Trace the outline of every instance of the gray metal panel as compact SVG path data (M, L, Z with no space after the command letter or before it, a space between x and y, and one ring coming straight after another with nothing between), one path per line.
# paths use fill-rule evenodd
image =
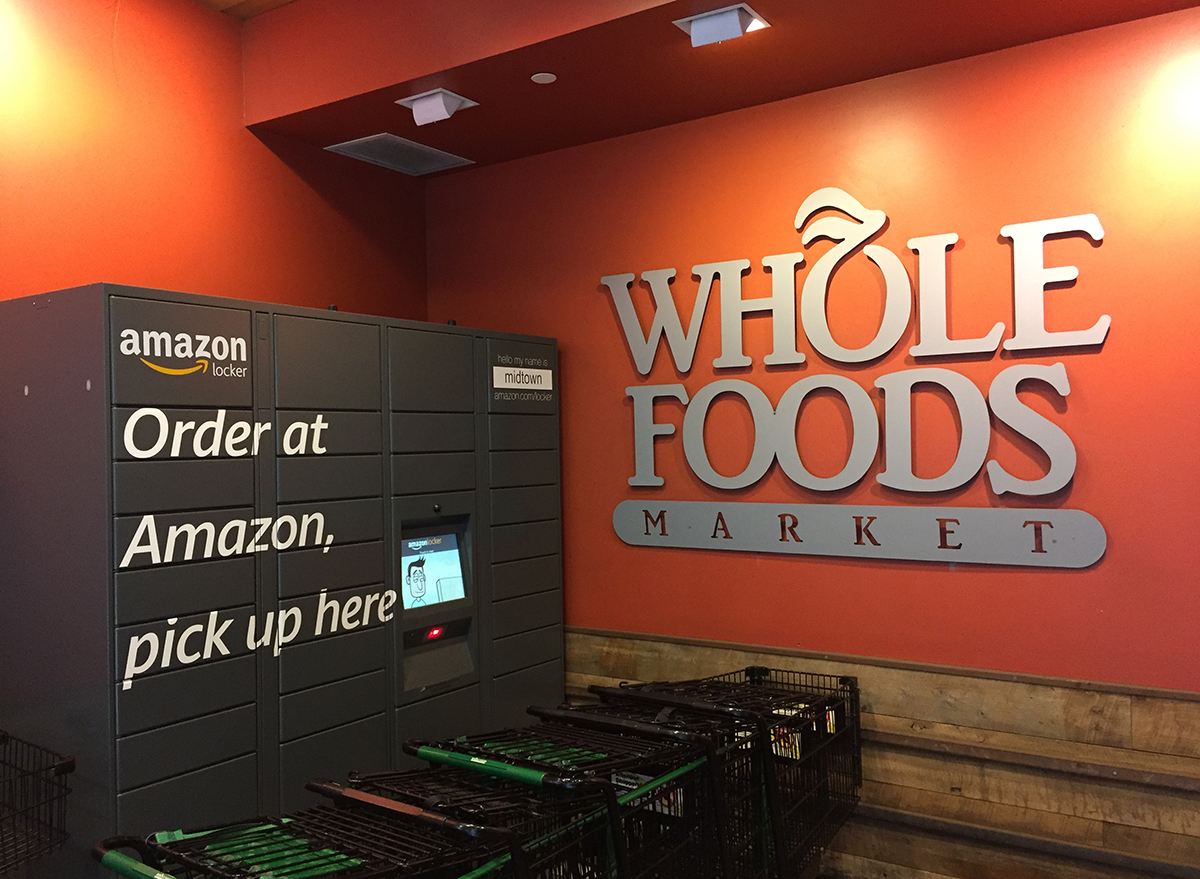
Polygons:
M492 561L498 563L519 559L559 553L561 548L561 528L558 520L492 527L491 531L492 541Z
M283 648L279 660L280 691L286 693L319 685L382 668L385 663L385 630L381 627L332 637Z
M115 574L116 625L123 625L152 620L162 620L173 616L195 614L216 608L250 604L255 601L255 562L253 556L245 555L232 558L184 565L147 568Z
M404 412L392 414L392 451L398 453L472 451L475 447L475 419L472 413L414 413Z
M394 494L422 494L468 490L476 486L475 455L469 453L458 453L393 455L393 481L392 490Z
M450 682L460 677L474 674L477 669L477 662L472 650L473 637L468 636L403 652L404 673L404 690L423 689Z
M397 709L395 715L396 736L399 743L416 738L435 740L482 732L480 689L477 684L404 706ZM402 753L398 765L404 768L413 768L427 764Z
M253 654L237 658L198 664L187 669L139 679L130 690L122 690L120 683L116 684L117 735L127 735L255 701L257 693L257 664Z
M496 677L527 667L555 659L561 659L563 651L563 630L561 626L550 626L543 629L536 630L495 640L493 649L494 673Z
M5 608L0 616L0 727L78 758L77 772L71 776L68 827L75 840L91 840L114 831L115 805L110 725L111 685L108 571L108 484L106 428L107 342L104 332L105 300L100 286L0 302L0 351L4 380L0 384L0 535L0 590ZM42 862L53 866L60 858L78 855L82 845ZM13 815L2 805L0 823L14 827Z
M555 449L559 448L558 418L553 415L525 415L493 414L488 416L489 448L493 451Z
M254 456L254 415L252 411L241 409L175 409L157 406L141 408L114 407L112 411L112 425L113 461L221 458L229 459L250 458ZM135 456L127 449L125 435L129 419L138 414L129 438L134 449L146 454L154 452L153 458ZM260 444L269 448L274 429L260 434Z
M276 382L276 407L288 409L343 409L382 410L379 326L336 319L320 319L277 314L275 322Z
M493 627L494 637L500 638L551 625L562 624L563 608L561 590L556 590L495 602Z
M310 549L281 553L278 558L279 596L284 598L317 592L321 589L335 589L383 582L385 566L384 545L381 541L343 546L331 545L327 552L321 549Z
M163 408L195 406L246 407L251 406L252 380L250 362L251 314L249 310L112 296L109 300L111 320L110 359L112 370L112 405L150 405ZM212 350L220 338L228 349L231 340L246 360L217 359ZM187 374L167 374L155 368L196 370ZM222 374L233 365L236 375ZM132 336L122 336L125 330L132 330ZM134 338L137 343L137 352L131 342Z
M397 328L391 328L388 332L390 365L391 409L398 410L444 412L473 412L474 405L473 339L466 335Z
M491 723L497 727L519 727L531 724L534 720L526 711L527 706L556 707L564 701L564 668L561 659L556 659L509 675L497 677L494 686L494 713Z
M492 488L559 483L559 456L557 450L527 451L493 452L489 454L490 483Z
M399 535L401 523L422 520L436 520L440 517L460 520L465 517L474 515L476 494L472 491L417 495L393 498L393 527Z
M274 444L278 455L283 457L289 454L318 455L378 454L382 452L382 414L374 412L302 411L281 411L277 412ZM318 417L321 421L319 432L312 428ZM293 451L289 453L284 450L285 439ZM307 430L293 426L297 424L309 425ZM325 451L318 453L317 447Z
M113 464L113 507L116 515L177 510L208 509L252 504L254 500L254 460L247 458L233 459L155 460L119 462Z
M493 599L497 601L552 589L562 590L562 560L558 554L492 565L492 587Z
M326 502L316 506L310 503L289 506L281 505L277 508L278 518L290 514L301 524L304 520L304 516L319 512L324 520L324 535L334 535L334 544L341 545L383 539L383 502L381 498L370 497L361 499ZM307 542L312 546L312 540L306 534Z
M282 696L279 701L281 741L288 741L382 712L385 708L386 685L384 672L381 670L356 677Z
M278 501L287 502L378 496L383 492L383 464L381 455L358 456L278 458Z
M257 759L253 754L163 781L117 796L118 833L141 837L166 828L194 828L236 822L254 817L258 811Z
M492 525L502 525L558 518L561 512L559 489L557 485L538 486L503 489L494 489L490 492Z
M329 801L304 789L305 782L311 779L324 778L344 781L349 773L354 770L371 771L388 765L388 745L386 715L379 715L285 744L280 747L280 775L281 811L292 812L308 806Z
M256 747L256 706L246 706L117 739L118 790L125 791L222 761L254 752Z

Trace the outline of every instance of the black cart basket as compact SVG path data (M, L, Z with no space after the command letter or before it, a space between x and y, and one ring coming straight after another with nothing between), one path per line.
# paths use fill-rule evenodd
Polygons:
M431 762L464 767L508 767L570 777L606 789L607 808L619 879L693 879L699 876L725 876L722 837L723 829L715 806L713 768L701 743L688 735L619 719L555 719L527 727L430 743L411 741L404 746L408 753Z
M253 879L270 876L274 879L402 879L419 876L425 879L456 879L505 848L499 836L488 839L475 832L486 828L468 828L421 809L374 808L370 803L353 803L348 807L321 805L278 818L270 817L199 830L158 832L146 838L114 837L97 844L94 856L111 871L131 879ZM336 797L338 785L316 784L322 793ZM136 859L122 850L133 850Z
M596 710L643 718L657 710L656 720L663 723L683 722L685 718L724 717L728 722L747 725L750 729L739 734L744 748L753 748L759 756L756 778L761 785L775 875L787 879L809 876L818 868L820 854L856 806L862 781L858 686L855 678L752 666L735 672L695 680L590 688L604 703ZM758 875L758 861L740 858L736 870L741 876ZM739 809L733 808L731 816L738 825Z
M477 758L468 769L445 764L434 768L393 772L351 773L350 786L356 791L436 811L452 819L501 829L512 836L511 849L497 856L470 875L478 876L553 879L574 875L621 878L628 875L618 818L603 786L588 780L576 780L508 766L500 766ZM447 753L452 765L460 755Z
M66 797L70 793L65 776L75 770L74 758L59 755L0 730L0 874L47 853L66 842Z

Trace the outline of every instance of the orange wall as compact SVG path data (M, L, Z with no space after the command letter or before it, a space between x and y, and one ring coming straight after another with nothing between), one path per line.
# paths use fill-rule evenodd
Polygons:
M264 143L243 128L240 23L186 0L0 0L0 297L9 298L98 281L105 281L321 307L336 303L344 310L417 318L425 317L422 185L394 174L279 138Z
M1196 548L1200 363L1194 344L1200 329L1200 10L1192 10L996 53L716 117L433 180L427 190L429 318L559 337L561 352L564 528L567 622L576 625L719 639L1200 691L1200 595ZM914 322L899 346L877 363L851 369L824 360L800 337L807 365L767 371L760 359L771 348L768 320L747 320L745 348L756 361L750 370L714 371L720 321L714 292L691 373L680 376L661 349L648 379L637 375L601 276L676 267L675 295L686 318L697 287L689 269L695 264L747 257L746 296L764 296L771 287L761 257L803 249L792 220L804 197L822 186L838 186L891 219L879 239L917 276L908 238L953 231L962 239L950 258L952 336L982 336L997 320L1013 327L1012 253L998 231L1006 224L1095 212L1107 233L1098 248L1077 237L1049 243L1047 265L1078 265L1077 285L1047 293L1047 327L1082 330L1109 313L1113 326L1102 349L916 363L906 350L916 341ZM1068 398L1030 392L1022 397L1069 434L1080 458L1072 485L1050 499L998 499L981 473L963 489L920 499L878 485L879 459L859 485L829 498L796 487L774 466L755 487L731 494L706 487L684 465L679 434L656 444L662 488L629 488L634 458L628 385L682 381L691 393L716 378L742 378L762 386L774 404L785 387L804 375L840 371L866 387L882 412L876 376L920 365L949 366L982 388L1006 365L1064 362L1072 388ZM1107 531L1107 553L1085 571L829 559L627 547L613 533L612 510L627 498L834 503L1075 508L1094 514ZM880 283L859 254L835 278L829 319L846 344L869 339L881 307ZM916 404L917 474L933 476L950 465L956 439L954 419L940 398L924 394ZM847 445L838 409L824 402L801 427L807 463L828 473L839 469ZM716 468L735 473L746 460L749 421L737 403L721 402L714 409L707 428ZM1029 479L1041 473L1038 452L993 418L990 456ZM681 425L682 407L660 403L656 419Z

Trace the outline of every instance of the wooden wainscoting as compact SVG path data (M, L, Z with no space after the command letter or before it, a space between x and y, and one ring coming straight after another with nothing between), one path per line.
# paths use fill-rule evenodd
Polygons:
M822 875L842 879L1139 879L1164 876L1200 879L1200 694L1091 683L716 642L612 632L568 627L566 637L567 692L584 699L589 684L694 678L755 665L858 677L861 694L864 786L857 813L825 854Z

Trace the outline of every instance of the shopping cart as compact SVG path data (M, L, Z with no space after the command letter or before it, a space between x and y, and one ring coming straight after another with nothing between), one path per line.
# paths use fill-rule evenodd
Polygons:
M422 759L500 774L519 768L585 779L605 790L610 813L619 816L619 832L612 835L618 851L624 847L630 879L653 877L689 879L726 874L721 824L716 811L712 767L702 742L688 734L612 718L585 719L571 718L569 723L549 720L524 728L431 743L413 741L406 744L405 751Z
M539 718L580 723L619 719L645 725L651 731L682 733L704 745L716 786L714 801L723 849L723 874L738 879L764 879L775 874L773 828L766 801L764 773L772 771L769 748L762 748L757 723L706 709L698 711L652 704L636 698L610 698L602 704L551 710L530 707L529 712Z
M435 749L425 750L426 759L447 764L437 768L399 772L351 773L350 787L410 805L433 809L457 820L504 828L520 841L519 853L526 861L525 868L513 868L512 857L518 848L495 859L477 874L499 876L523 872L535 878L580 875L599 877L626 877L628 870L616 801L610 786L587 779L571 779L506 764L489 766L490 761L451 752L434 753ZM466 761L470 768L454 768Z
M68 837L65 827L67 787L65 776L74 771L74 758L59 755L0 731L0 873L5 873L22 864L48 853L65 842Z
M514 844L510 834L502 830L461 822L433 812L327 783L310 782L309 789L334 799L336 806L321 805L280 818L268 818L192 832L174 831L156 833L147 838L115 837L96 845L94 855L107 869L132 879L251 879L256 876L283 879L392 879L420 876L424 879L455 879ZM509 861L523 868L523 861L518 850ZM137 853L137 859L118 850L131 849Z
M631 703L726 717L753 724L763 764L770 767L762 776L776 874L783 878L809 876L818 869L820 854L855 807L862 781L858 691L855 678L755 667L699 680L626 685L617 688L591 687L590 691L612 705Z

